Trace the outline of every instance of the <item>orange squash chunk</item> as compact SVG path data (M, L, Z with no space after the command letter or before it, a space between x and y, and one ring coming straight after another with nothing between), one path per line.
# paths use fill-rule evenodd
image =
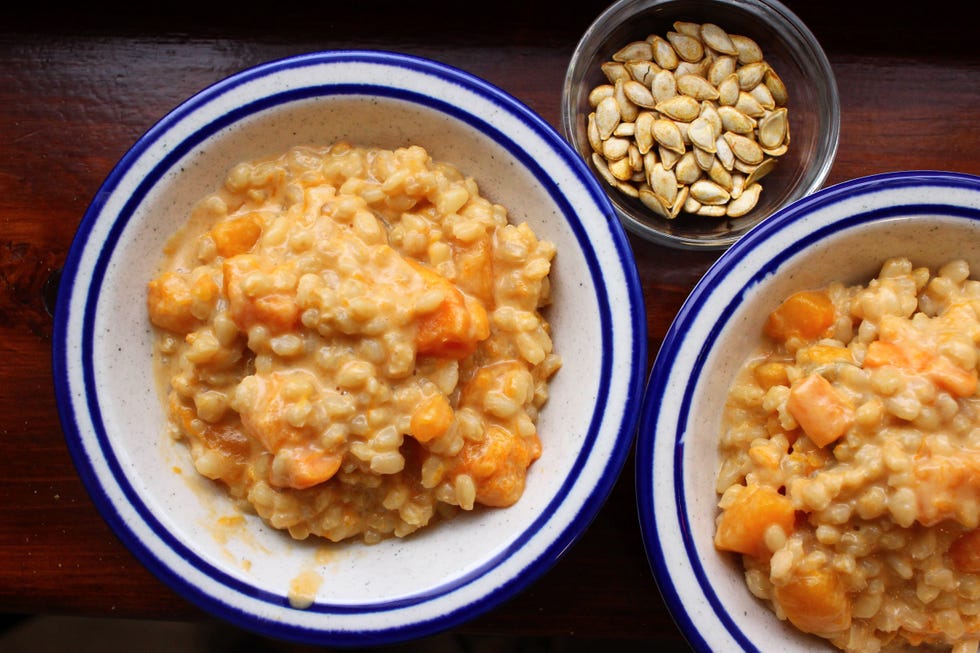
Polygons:
M819 447L826 446L841 437L853 423L853 409L849 404L823 376L813 373L792 387L787 402L787 409L810 439Z
M844 347L822 344L816 344L806 347L798 352L798 360L809 364L818 365L825 365L840 362L852 363L853 359L850 350Z
M916 345L904 339L902 342L874 341L868 345L863 365L867 367L878 367L889 365L914 373L921 373L941 388L959 397L969 397L975 393L978 385L978 378L975 370L966 370L956 365L944 355L934 353L925 348Z
M864 367L879 367L887 365L911 372L922 372L936 356L932 353L903 337L896 340L877 340L869 343L863 364Z
M784 342L794 336L809 340L824 336L835 321L835 308L828 295L822 291L800 291L790 296L775 310L770 314L764 328L765 334L775 340Z
M497 391L519 402L518 388L513 385L515 375L526 369L521 362L511 359L503 360L478 368L469 379L464 382L460 392L459 407L473 406L480 409L487 394L493 391Z
M493 302L493 281L492 248L491 235L487 233L482 235L478 240L463 247L455 246L453 254L455 265L458 271L460 288L465 292L475 297L488 305Z
M217 253L222 257L227 258L248 252L254 246L261 234L262 228L260 219L253 213L242 216L225 220L215 225L210 232L215 244Z
M332 478L339 470L344 457L338 453L325 451L311 446L288 449L281 451L279 457L286 462L281 468L275 468L270 479L273 485L298 489L306 489L315 486Z
M450 427L454 419L454 413L446 396L436 393L423 400L413 413L410 420L410 434L418 441L423 443L444 435Z
M786 364L779 362L770 361L760 364L753 368L753 377L758 385L766 390L777 385L789 385L788 373Z
M715 536L715 545L718 549L735 552L762 558L768 557L771 553L765 542L765 534L768 528L773 525L779 526L787 536L793 533L795 522L795 511L790 499L768 486L751 485L739 495L737 501L723 511L718 523Z
M465 295L449 281L433 270L407 259L422 276L428 286L441 289L444 294L444 299L434 311L422 315L417 319L416 350L419 354L451 359L462 359L473 353L479 342L489 337L489 323L486 311L479 301Z
M960 509L963 502L974 501L980 494L980 452L970 449L964 448L952 455L934 453L928 445L919 449L913 464L913 468L918 509L917 521L926 526L932 526L946 519L960 521Z
M326 451L317 442L318 433L309 426L295 426L288 420L287 411L290 402L283 393L290 374L274 372L267 374L255 374L253 383L257 386L256 395L252 402L241 408L240 416L245 432L257 441L267 451L276 455L268 479L273 486L305 489L329 480L339 470L343 456L343 451ZM316 401L316 397L312 395L303 398L308 401Z
M467 440L457 457L458 462L453 474L469 474L476 484L476 501L481 504L494 507L506 507L514 504L523 494L527 470L531 463L540 456L540 444L537 437L526 439L498 426L492 425L487 428L483 440L477 441Z
M178 333L187 333L193 330L200 322L192 313L193 297L189 283L185 278L175 272L167 272L150 281L148 285L147 305L151 322L157 326Z
M249 273L260 269L260 264L255 257L248 255L239 255L224 261L223 268L224 294L228 297L230 315L237 326L244 331L257 324L261 324L269 328L272 333L280 333L290 330L298 324L301 312L294 295L295 289L291 292L274 292L254 297L248 296L243 289L242 284Z
M978 384L978 378L975 370L968 371L954 364L945 356L939 355L928 364L924 371L925 376L938 386L959 397L970 397L976 392Z
M910 364L904 350L896 344L888 341L877 340L870 343L867 348L863 363L863 366L867 368L875 368L889 365L900 368L907 368Z
M834 571L830 569L817 569L798 573L786 584L775 587L775 598L783 609L788 620L801 630L808 633L821 634L843 631L850 627L851 619L851 607L845 589Z

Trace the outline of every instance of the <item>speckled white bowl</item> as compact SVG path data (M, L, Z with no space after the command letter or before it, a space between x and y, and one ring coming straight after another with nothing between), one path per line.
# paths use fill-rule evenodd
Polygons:
M64 269L57 306L53 352L54 378L67 445L95 504L124 543L155 574L194 604L237 625L269 636L314 644L369 645L401 641L446 629L502 603L540 577L581 534L606 499L625 460L638 420L646 360L645 313L631 250L612 209L590 172L557 132L514 98L470 74L432 61L385 52L339 51L298 56L245 70L193 96L149 130L120 161L94 199L79 228ZM538 422L545 453L531 468L524 497L510 509L477 511L404 540L393 539L374 546L296 542L249 515L241 526L218 526L219 519L237 514L219 488L196 477L186 451L161 437L164 419L151 370L152 334L145 310L145 290L168 236L181 224L193 203L218 185L235 162L279 153L298 143L328 144L338 139L386 147L421 143L433 155L475 177L484 195L508 207L513 220L527 220L539 236L556 242L558 252L552 271L554 305L548 309L556 349L565 359ZM295 610L288 601L291 580L311 570L324 580L312 606Z
M915 265L937 266L956 256L969 261L974 279L980 272L980 177L950 173L913 171L872 176L829 187L786 207L745 235L719 258L694 289L676 317L657 356L649 379L637 442L636 469L639 517L651 568L669 610L693 647L699 651L776 651L783 653L823 650L826 645L781 621L747 590L740 564L732 555L719 553L713 546L717 499L715 489L722 410L730 384L749 353L760 344L764 319L791 291L821 287L833 280L866 284L889 256L909 256Z

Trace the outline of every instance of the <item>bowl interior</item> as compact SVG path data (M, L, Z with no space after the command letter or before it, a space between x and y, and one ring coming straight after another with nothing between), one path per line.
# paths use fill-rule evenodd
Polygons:
M655 215L640 203L601 181L624 224L634 233L658 242L686 249L723 249L779 208L819 188L824 183L836 154L839 126L839 102L835 80L827 59L812 33L785 7L775 2L730 2L715 0L621 0L606 10L592 25L576 48L566 76L562 109L565 134L591 167L591 148L585 131L590 108L587 94L597 85L609 82L599 67L628 42L657 34L665 37L675 21L713 22L731 33L747 36L759 43L766 60L779 75L789 90L790 147L771 173L760 181L764 189L755 210L740 218L711 218L682 214L672 221Z
M588 432L575 426L589 422L593 401L563 402L566 396L597 398L599 376L589 372L603 367L602 352L583 345L602 339L599 320L570 320L570 307L597 315L600 309L588 260L547 191L507 150L468 124L435 110L398 99L343 96L290 103L220 130L165 174L137 208L113 255L113 263L103 283L96 328L107 336L96 343L95 360L100 362L101 396L118 396L123 388L144 388L143 392L103 409L112 450L117 453L138 494L146 499L155 515L165 515L167 527L220 567L235 559L234 572L263 586L288 590L288 582L308 559L302 550L321 545L332 550L324 569L345 579L325 590L331 601L352 602L390 599L416 592L421 579L408 572L381 574L384 565L401 565L397 550L409 556L432 540L434 546L452 546L454 555L433 556L421 575L432 587L463 576L516 541L549 503L564 480L558 470L572 468ZM540 466L532 465L527 492L513 510L486 510L402 541L390 540L373 547L294 543L250 516L243 528L215 529L221 518L236 514L220 487L200 480L183 446L165 440L160 433L164 418L149 366L127 365L127 361L144 360L152 347L152 333L146 327L143 311L146 283L154 274L168 236L189 214L191 205L219 186L234 163L280 153L293 144L328 144L342 139L365 146L400 147L407 143L424 144L435 159L449 161L475 177L485 195L511 209L512 221L527 220L541 237L555 238L559 253L554 265L554 305L547 314L554 328L556 351L567 352L564 369L554 378L553 399L542 412L539 423L547 453ZM300 554L283 558L283 546ZM548 433L562 433L562 439L548 439ZM283 143L282 134L291 134L290 143Z
M809 212L767 238L750 238L752 246L730 258L724 255L694 293L679 317L683 334L675 334L656 363L640 438L639 462L641 517L655 575L674 613L696 646L704 650L722 650L735 644L749 648L777 640L786 651L811 651L815 641L775 618L768 606L752 597L745 584L741 564L735 557L717 552L713 545L717 500L715 482L720 460L717 445L725 400L729 387L749 354L762 344L761 331L767 315L788 295L800 289L824 287L832 281L867 284L888 257L909 256L915 265L935 268L955 257L968 261L974 277L980 270L980 180L966 193L937 187L900 186L875 193L871 184L862 196L830 195L827 203L808 203ZM657 416L649 403L654 399L666 407ZM683 542L672 541L664 534L684 532ZM835 227L827 223L843 218Z
M65 411L82 443L69 442L100 508L147 564L186 594L245 626L283 635L281 622L316 642L317 633L329 632L334 640L385 641L447 626L499 601L539 574L580 533L608 491L623 461L637 410L631 406L642 383L642 334L628 332L642 323L629 249L598 188L560 138L520 112L503 112L490 99L481 118L456 107L451 89L432 94L425 79L419 93L384 86L263 92L263 101L241 111L235 86L214 91L195 116L187 117L193 102L162 122L125 158L78 236L77 275L64 287L65 359L83 358L82 369L65 362L66 387L91 387L80 400L65 395ZM145 285L155 273L165 244L198 200L221 184L229 168L241 161L281 153L296 144L326 145L342 139L361 146L423 145L435 159L451 163L477 181L484 196L509 208L511 222L527 221L540 237L555 242L558 253L552 267L552 305L545 310L564 366L553 379L550 398L537 421L545 453L531 468L523 497L512 509L476 511L403 540L392 539L373 546L294 540L247 514L242 520L222 489L198 476L184 447L162 437L164 418L151 364L152 333L145 315ZM291 610L288 599L293 581L310 570L322 581L312 608ZM610 377L615 365L636 368L623 383ZM599 272L597 260L612 262Z

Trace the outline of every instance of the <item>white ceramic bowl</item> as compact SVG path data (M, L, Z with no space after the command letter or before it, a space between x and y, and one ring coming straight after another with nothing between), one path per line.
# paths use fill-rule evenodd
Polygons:
M647 388L637 443L636 467L638 506L644 541L654 576L670 611L693 647L699 651L763 650L783 653L811 651L825 644L791 628L748 592L739 561L714 549L713 542L717 500L715 489L722 407L735 374L761 339L762 322L781 300L797 289L821 287L833 280L865 284L890 256L910 256L914 265L937 266L957 256L970 263L973 276L980 273L980 177L938 172L903 172L862 178L825 189L782 209L727 250L707 272L679 311L657 356Z
M401 641L446 629L502 603L542 575L583 532L608 495L623 464L635 433L646 363L645 313L631 250L612 209L590 173L558 133L513 97L469 74L432 61L384 52L338 51L299 56L247 69L191 97L147 132L110 173L80 225L65 266L57 306L53 351L54 377L66 440L79 472L100 512L126 545L157 576L194 604L235 624L269 636L314 644L367 645ZM564 359L538 423L545 453L531 468L523 499L510 509L478 511L403 540L329 547L329 556L321 555L325 543L296 542L249 516L243 528L227 533L215 528L216 518L236 514L221 490L173 467L193 470L184 447L161 440L164 418L151 370L152 332L146 315L145 290L166 241L198 199L217 186L235 162L283 152L294 144L329 144L338 139L392 148L414 142L478 180L482 194L508 207L513 221L526 219L539 236L556 242L558 252L552 270L554 304L549 310L556 350ZM304 610L289 607L290 580L311 569L325 579L312 606Z

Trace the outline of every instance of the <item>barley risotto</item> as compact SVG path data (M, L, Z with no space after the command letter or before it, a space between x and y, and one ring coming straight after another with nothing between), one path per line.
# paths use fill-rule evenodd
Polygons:
M149 283L147 298L150 319L157 328L156 362L172 438L186 442L198 473L226 485L232 499L298 540L315 534L336 542L355 537L372 544L390 536L404 537L429 524L481 506L506 507L520 499L529 467L543 453L536 427L537 413L548 398L548 380L561 367L542 310L549 302L549 275L556 250L552 243L538 239L526 223L510 224L507 209L482 196L476 181L449 164L433 161L425 149L416 145L389 150L339 142L327 147L296 147L275 158L241 163L229 172L222 187L203 199L168 245L160 274Z
M907 257L886 260L877 276L865 285L849 286L839 283L790 295L767 319L764 346L744 365L731 389L725 408L717 489L720 498L714 545L741 557L749 590L800 630L823 637L844 651L869 652L927 645L962 653L977 651L980 629L980 401L977 390L980 359L980 283L963 260L952 260L936 271L914 266Z

